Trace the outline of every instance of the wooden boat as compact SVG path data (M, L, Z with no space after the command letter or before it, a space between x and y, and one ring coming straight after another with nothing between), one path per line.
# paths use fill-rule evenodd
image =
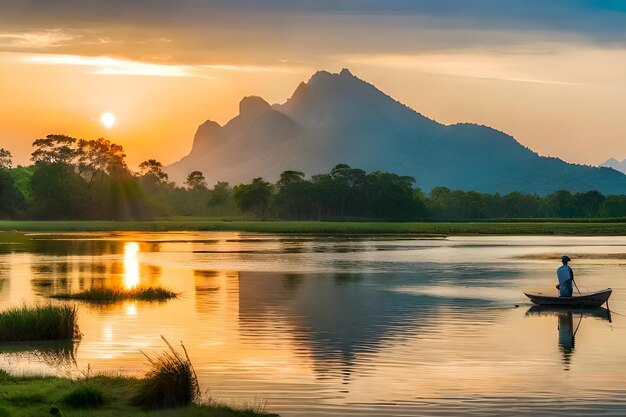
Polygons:
M600 291L578 295L574 295L571 297L562 297L550 295L545 295L541 293L534 294L524 293L533 303L540 305L562 306L581 307L598 307L607 302L612 292L611 287Z

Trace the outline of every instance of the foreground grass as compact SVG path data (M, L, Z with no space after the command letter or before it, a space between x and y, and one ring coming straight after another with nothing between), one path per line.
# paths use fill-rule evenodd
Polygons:
M73 340L80 337L77 321L77 311L75 307L67 306L58 306L48 305L44 306L27 307L25 306L14 308L0 312L0 342L48 341L55 340Z
M149 221L0 221L0 231L44 232L83 231L228 231L278 233L350 234L401 234L432 235L626 235L626 219L525 220L489 222L337 222L311 221L230 221L196 218L175 218Z
M104 376L95 376L86 380L76 381L62 378L33 376L23 377L14 377L0 370L0 417L23 417L56 415L63 416L109 417L130 416L183 417L258 417L271 415L251 410L235 410L228 407L214 404L194 405L173 409L147 409L129 405L143 382L141 379Z
M139 287L132 290L104 288L91 288L82 292L76 293L63 293L50 296L51 298L60 299L67 299L106 304L124 300L159 301L164 301L170 299L177 298L177 293L168 290L161 287Z

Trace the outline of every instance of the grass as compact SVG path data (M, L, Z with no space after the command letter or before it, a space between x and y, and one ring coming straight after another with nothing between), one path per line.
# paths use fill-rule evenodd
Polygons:
M132 400L132 404L148 408L169 408L185 406L197 403L200 399L200 391L197 376L185 349L183 345L184 356L177 352L162 335L161 337L170 349L158 357L152 358L146 354L146 358L150 361L151 368L139 388L137 393Z
M48 341L55 340L74 340L80 338L77 321L77 311L76 307L70 306L60 306L47 305L31 307L23 306L10 309L0 312L0 342Z
M222 405L212 404L195 404L172 409L146 409L129 404L144 381L140 379L100 375L77 381L64 378L36 376L12 376L0 370L0 417L23 417L55 415L69 417L118 417L123 416L136 417L246 417L268 417L272 415L250 410L236 410ZM97 397L102 400L98 405Z
M171 218L151 221L0 221L0 230L29 232L78 231L228 231L278 233L350 234L390 234L437 235L626 235L626 219L571 219L566 220L544 219L515 219L503 221L455 222L336 222L312 221L230 221L200 218Z
M60 299L66 299L77 300L95 303L111 303L124 300L159 301L163 301L174 298L177 298L178 294L161 287L140 287L129 290L106 288L91 288L82 292L76 293L64 293L52 295L51 298Z
M105 403L104 394L99 388L87 383L80 384L61 399L62 403L73 408L97 408L103 406Z

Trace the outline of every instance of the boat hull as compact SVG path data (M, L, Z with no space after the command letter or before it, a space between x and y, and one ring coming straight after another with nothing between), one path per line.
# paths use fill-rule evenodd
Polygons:
M539 293L534 294L524 293L533 303L540 305L553 306L589 307L598 307L607 302L613 290L609 288L601 291L569 297L550 296Z

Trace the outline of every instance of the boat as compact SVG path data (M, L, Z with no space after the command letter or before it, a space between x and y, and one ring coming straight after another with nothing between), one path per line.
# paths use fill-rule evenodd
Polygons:
M528 293L523 293L534 303L540 305L560 306L581 307L598 307L607 302L612 292L611 287L603 290L595 292L571 296L573 297L563 297L550 295L546 295L541 293L532 294Z

